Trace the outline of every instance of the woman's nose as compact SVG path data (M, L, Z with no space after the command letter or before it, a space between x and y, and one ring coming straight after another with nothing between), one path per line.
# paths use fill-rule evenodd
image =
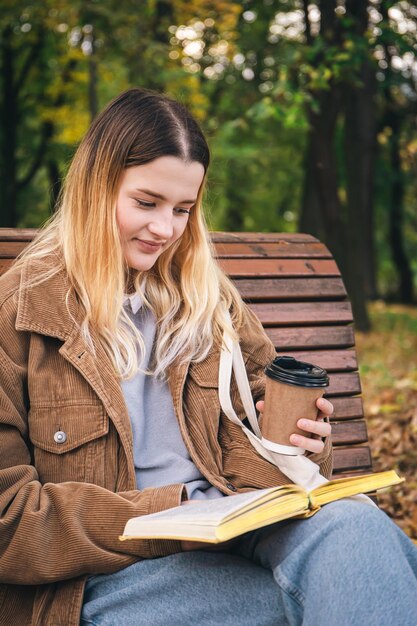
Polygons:
M171 209L170 211L162 212L156 216L153 217L152 221L148 224L148 228L151 233L158 237L162 239L170 239L173 234L173 215Z

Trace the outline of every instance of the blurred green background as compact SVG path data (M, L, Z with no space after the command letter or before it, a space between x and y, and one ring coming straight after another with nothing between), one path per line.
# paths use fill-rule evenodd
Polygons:
M378 298L409 304L414 303L417 271L416 90L417 2L370 0L325 0L314 3L297 0L169 0L45 0L33 4L18 0L3 0L0 9L1 55L1 80L0 190L1 226L35 227L41 225L51 213L71 156L93 117L113 97L129 86L143 86L165 92L189 106L204 128L210 142L213 157L206 203L212 230L301 231L312 233L327 243L342 270L354 308L357 328L368 331L371 322L364 302Z

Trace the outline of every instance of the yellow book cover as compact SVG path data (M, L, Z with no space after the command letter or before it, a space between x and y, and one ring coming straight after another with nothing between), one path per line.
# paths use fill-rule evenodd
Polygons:
M393 470L360 476L336 479L319 487L308 493L300 486L293 484L242 493L237 495L210 500L198 501L188 506L180 506L159 512L130 519L126 524L123 535L118 538L122 541L141 538L155 538L203 541L209 543L218 543L228 540L252 530L292 517L310 517L323 505L343 498L363 493L367 493L401 483L404 479L399 477Z

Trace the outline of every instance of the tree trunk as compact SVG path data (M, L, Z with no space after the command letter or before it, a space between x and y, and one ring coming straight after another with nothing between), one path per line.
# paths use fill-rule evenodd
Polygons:
M325 240L325 230L323 221L323 217L317 193L315 174L315 170L313 164L313 150L314 150L312 133L309 131L304 161L304 181L301 210L299 219L298 228L300 232L308 233L316 237L321 240Z
M372 299L377 297L376 269L375 264L375 242L374 207L373 203L376 147L376 130L374 108L374 85L375 75L368 61L362 73L363 87L349 89L345 101L345 135L346 181L348 212L348 220L349 238L356 251L349 256L353 259L357 259L359 254L363 279L363 289L365 297Z
M323 233L323 238L334 256L342 273L345 274L348 269L345 262L345 247L342 209L338 192L338 182L337 161L334 140L340 105L340 88L332 82L327 90L322 90L311 93L316 105L307 111L310 127L308 141L307 155L308 165L306 169L304 184L302 213L300 220L303 229L307 226L311 232ZM320 3L321 19L321 36L327 45L338 45L340 37L339 26L335 16L336 2L327 0ZM308 23L307 2L304 7L307 38L311 41L311 33ZM319 65L322 61L320 54L311 63ZM317 217L320 211L321 218Z
M374 106L375 72L369 59L367 50L364 46L359 74L360 85L352 81L345 85L345 120L344 137L347 203L347 254L349 270L346 276L348 288L352 301L356 325L359 330L367 331L371 328L366 306L366 298L376 294L375 264L374 260L373 189L375 153L375 127ZM368 24L367 2L358 2L358 0L350 0L346 2L347 15L352 17L356 33L363 41Z
M227 208L227 212L225 220L225 230L234 232L244 230L244 219L243 208L245 205L245 199L242 195L242 189L236 183L237 180L245 180L246 175L244 163L231 160L228 165L228 174L226 186L226 196L228 201Z
M402 303L413 303L413 274L404 244L403 218L404 210L404 175L402 169L400 150L400 133L402 124L407 112L407 107L403 108L402 104L396 101L395 91L390 88L394 74L393 67L393 58L395 48L394 43L384 40L384 48L387 64L385 79L385 104L386 108L384 120L384 126L388 126L392 130L389 146L389 154L391 169L391 175L389 201L389 239L393 261L399 276L399 285L398 294ZM383 2L379 8L383 17L383 21L385 25L389 24L388 4Z
M391 112L389 119L389 123L392 130L392 134L390 138L390 159L392 176L390 193L389 210L389 237L393 262L397 270L399 278L399 286L398 293L401 303L410 304L413 302L413 273L405 250L403 225L404 209L404 175L402 169L400 150L400 144L401 112Z

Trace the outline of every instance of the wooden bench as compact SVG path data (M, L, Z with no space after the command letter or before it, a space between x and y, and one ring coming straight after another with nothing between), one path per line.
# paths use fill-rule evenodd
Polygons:
M212 238L220 264L231 277L245 300L260 319L279 354L286 354L318 364L329 371L330 385L326 395L336 407L333 421L334 475L372 472L372 463L361 397L361 388L356 356L352 313L341 275L328 249L314 237L303 234L221 233L212 233ZM15 257L33 237L36 231L31 229L0 229L0 274L8 268Z

